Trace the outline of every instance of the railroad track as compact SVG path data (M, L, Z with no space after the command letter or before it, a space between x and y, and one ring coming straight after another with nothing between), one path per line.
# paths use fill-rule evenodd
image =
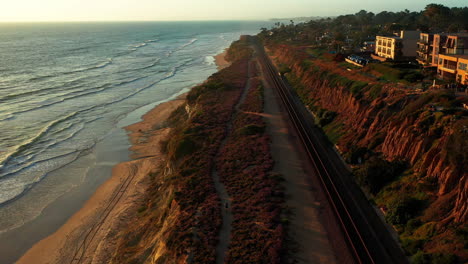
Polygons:
M376 216L370 217L371 220L367 219L367 214L360 207L358 202L354 200L353 195L348 188L338 176L339 170L335 168L331 161L326 160L327 155L322 155L317 140L312 135L313 130L310 124L305 120L310 119L304 112L304 107L300 106L295 96L284 82L282 78L265 53L263 47L257 43L257 51L260 62L263 66L266 76L277 92L303 145L309 159L316 170L323 190L337 220L346 241L345 241L353 257L355 263L408 263L407 259L399 247L386 230L382 231L383 223L377 224L379 230L374 229L376 225L370 221L375 222Z

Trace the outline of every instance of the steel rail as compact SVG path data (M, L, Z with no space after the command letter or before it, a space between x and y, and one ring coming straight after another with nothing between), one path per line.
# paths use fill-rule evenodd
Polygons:
M367 246L365 241L351 214L348 209L330 174L318 152L314 143L307 132L307 125L303 123L304 117L301 112L297 111L291 92L284 84L277 71L265 54L259 54L263 65L267 68L267 72L273 85L277 91L300 138L303 143L308 156L316 170L321 183L327 197L344 234L346 242L354 258L355 262L360 263L377 263Z

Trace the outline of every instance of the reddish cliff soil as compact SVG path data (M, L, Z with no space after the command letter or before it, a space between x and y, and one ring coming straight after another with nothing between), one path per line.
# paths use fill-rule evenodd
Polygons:
M435 223L433 232L424 236L424 241L417 247L425 252L453 253L463 260L467 259L466 245L467 233L466 225L468 218L468 149L467 145L468 131L467 112L460 106L466 101L466 97L458 97L445 91L431 91L419 93L399 88L397 84L383 83L359 70L348 71L339 67L335 62L318 59L309 55L304 48L280 45L270 47L271 54L279 64L284 64L292 70L286 75L303 101L313 112L328 113L332 116L323 126L329 137L333 137L338 148L347 157L354 155L357 148L362 152L360 159L364 160L370 156L380 154L386 161L403 160L409 163L409 169L374 196L378 206L387 207L391 197L406 195L417 198L425 203L420 213L415 217L425 229L427 223ZM413 232L404 226L397 226L398 231L403 234L410 234L412 239L420 228Z

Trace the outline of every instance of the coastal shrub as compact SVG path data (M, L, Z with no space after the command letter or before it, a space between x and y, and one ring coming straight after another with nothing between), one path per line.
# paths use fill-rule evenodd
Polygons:
M420 249L421 251L423 244L424 246L424 241L419 239L404 238L401 240L401 244L407 255L412 255L416 254Z
M184 137L179 141L177 146L175 150L175 154L174 158L177 159L183 158L183 157L192 153L197 149L196 143L189 137Z
M395 225L406 224L410 219L415 217L421 210L422 205L421 201L412 197L404 196L402 197L395 197L393 201L388 204L388 211L385 217L388 222Z
M287 65L283 64L279 64L279 65L278 69L281 74L283 75L287 73L291 72L291 70Z
M431 260L430 254L426 254L421 250L419 251L411 257L411 263L414 264L433 264L430 262Z
M411 83L418 82L416 81L421 81L424 77L425 76L421 73L416 71L412 71L414 72L410 72L405 74L404 73L402 79Z
M336 120L335 120L323 127L323 130L328 138L330 142L334 143L332 144L337 144L339 139L343 136L344 132L342 128L343 128L343 123L340 122Z
M411 260L412 264L453 264L457 263L457 258L456 256L452 254L434 253L424 253L423 251L419 251L414 255L412 256Z
M203 86L209 90L216 90L223 89L225 85L224 84L222 81L218 80L211 80L213 81L206 82Z
M354 171L354 173L359 183L371 193L376 194L386 185L393 180L403 172L407 165L402 161L398 161L390 162L381 158L373 156L368 160L360 167Z
M187 113L185 109L185 104L183 104L175 109L170 115L166 121L169 127L174 127L181 123L183 121L187 119Z
M306 59L302 61L301 61L300 65L304 70L308 70L313 72L317 72L321 69L319 67L315 65L313 61Z
M374 70L378 72L383 75L383 78L389 81L397 82L401 79L402 73L400 70L392 67L391 64L385 63L371 63L366 66L370 70Z
M171 132L167 146L171 155L175 156L178 161L174 171L168 179L177 187L172 199L177 203L179 209L182 213L171 223L173 226L167 235L166 244L173 257L186 255L188 251L193 252L193 263L214 263L216 255L215 250L217 243L217 236L222 223L221 216L220 201L215 189L210 170L214 167L214 157L225 135L226 128L234 109L234 105L240 97L241 92L247 82L247 60L233 62L228 68L213 75L202 85L196 87L187 94L187 101L192 109L196 109L196 113L189 118L184 109L178 109L178 113L174 113L174 127Z
M323 109L318 109L320 110L316 112L318 119L319 117L318 124L322 127L323 127L332 122L337 115L337 113L332 111L330 111Z
M422 239L427 239L431 237L435 234L437 230L436 223L434 222L428 222L430 223L426 223L416 229L413 233L413 237L419 238ZM419 202L420 204L420 201L416 201Z
M363 88L367 86L369 84L366 82L358 81L354 81L351 86L350 89L351 94L356 95L357 95L361 92Z
M408 221L405 228L405 232L409 233L413 233L413 231L420 227L422 224L421 220L417 219L412 219Z
M417 124L420 129L424 131L429 131L429 129L433 124L435 120L435 119L434 115L430 114L429 114L422 120Z
M462 165L457 167L459 167L460 171L468 171L468 152L466 148L468 145L468 139L467 134L468 122L467 118L456 122L453 126L453 132L448 139L445 151L447 155L449 162L455 165L460 164Z
M236 41L233 42L227 51L225 58L226 60L231 62L236 61L243 60L247 59L251 57L253 53L253 50L249 48L249 46L248 37L244 36L240 40Z
M234 219L232 227L231 240L226 263L280 263L284 247L283 243L285 232L283 225L287 223L281 221L282 204L284 200L284 191L281 185L282 177L271 173L273 162L269 147L270 141L268 135L264 134L265 124L261 115L255 114L263 111L263 90L258 79L253 79L249 90L243 102L239 107L239 111L232 120L232 131L228 133L225 143L216 159L216 168L232 200L232 210Z
M380 97L382 89L382 85L378 84L374 84L376 85L372 85L372 86L369 90L369 97L373 100L378 99L376 98Z
M264 133L265 129L265 126L262 126L251 124L244 127L239 130L239 133L243 135L251 135L260 134Z
M350 150L346 153L345 158L347 163L354 164L358 164L362 163L365 159L365 158L369 151L367 148L361 147L352 146Z

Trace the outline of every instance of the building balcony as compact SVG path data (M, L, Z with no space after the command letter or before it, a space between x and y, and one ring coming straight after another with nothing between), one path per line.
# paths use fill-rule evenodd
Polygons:
M443 70L443 71L455 74L457 69L456 65L439 65L439 69Z
M452 44L450 45L445 44L441 46L443 47L441 48L448 49L456 49L460 47L456 47L458 46Z
M416 59L427 61L428 61L429 56L425 55L427 56L422 56L418 55L417 54Z
M429 64L425 59L421 58L418 58L417 56L416 60L418 63L419 64L424 65L428 65Z

